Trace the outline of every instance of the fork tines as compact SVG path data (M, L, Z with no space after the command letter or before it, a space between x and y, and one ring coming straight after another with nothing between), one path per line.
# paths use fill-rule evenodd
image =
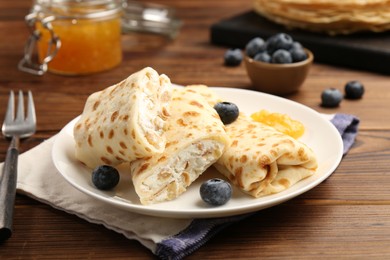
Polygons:
M5 117L4 122L2 128L4 134L7 128L12 128L12 126L20 125L25 124L30 126L30 127L36 124L35 108L32 94L31 90L27 92L27 109L25 117L24 96L23 91L19 90L18 93L18 104L16 110L16 118L15 115L15 96L14 91L11 90L10 93ZM35 125L34 130L35 132Z
M14 106L15 102L14 91L10 91L10 94L5 119L5 123L11 123L15 120L16 122L20 122L24 121L24 99L23 92L19 89L18 96L18 104L16 118L15 117L15 110ZM25 120L34 120L35 118L35 110L32 93L33 92L29 91L28 92L27 114Z

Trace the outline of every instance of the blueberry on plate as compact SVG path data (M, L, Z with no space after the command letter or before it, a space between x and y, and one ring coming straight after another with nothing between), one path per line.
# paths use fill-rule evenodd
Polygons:
M324 107L335 107L339 106L340 102L341 102L343 97L341 92L337 89L333 88L329 88L325 90L324 90L321 95L321 101L322 101L321 105Z
M226 204L231 198L232 194L232 188L229 182L226 181L221 179L215 178L213 178L202 183L201 187L200 188L200 195L203 201L204 201L210 205L214 206L218 206Z
M96 188L100 189L101 190L109 190L114 188L119 182L120 176L118 171L114 167L106 165L102 165L95 168L92 173L92 181Z
M285 64L292 63L293 60L292 59L291 53L289 51L282 49L278 49L280 50L277 50L273 53L271 62L273 63L280 64Z
M224 62L226 66L236 66L240 65L243 59L243 57L242 53L240 49L230 49L226 51L224 57Z
M357 81L350 81L346 83L345 88L345 98L350 99L360 99L363 95L365 90L363 85L361 82Z
M249 57L253 58L257 53L265 51L266 47L265 41L261 38L259 37L255 37L257 38L254 38L247 43L245 49L246 53Z
M221 120L225 125L233 122L237 119L239 115L239 111L238 107L234 103L228 102L220 102L214 105L214 109L216 110L219 115Z
M273 53L277 50L281 49L288 50L293 46L293 42L294 42L291 36L285 33L279 33L270 37L267 41L267 50L269 53Z
M253 59L256 61L259 61L269 63L271 62L271 56L266 52L262 52L257 54L256 54Z

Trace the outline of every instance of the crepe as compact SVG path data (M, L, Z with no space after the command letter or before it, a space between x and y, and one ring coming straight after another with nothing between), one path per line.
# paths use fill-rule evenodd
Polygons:
M75 125L74 129L75 149L75 157L88 167L93 168L103 164L113 166L163 152L166 144L166 139L164 133L165 122L169 116L169 103L171 98L172 86L169 78L165 75L159 75L154 69L147 67L131 75L121 82L89 96L86 102L82 115Z
M204 98L195 91L187 88L179 88L173 90L173 97L170 105L171 115L167 121L167 131L165 132L167 140L166 148L162 154L156 154L148 158L138 160L131 163L131 168L133 184L142 204L151 204L174 199L184 192L191 183L195 180L211 165L218 160L230 143L230 140L225 131L224 126L217 113L207 102Z
M232 140L232 144L214 166L219 171L223 174L234 184L246 193L256 198L267 195L280 192L290 187L299 181L314 174L317 167L317 161L315 155L311 149L303 143L264 124L254 121L242 114L235 122L226 126L226 130L229 136Z
M311 31L327 33L331 35L348 34L364 31L382 32L390 29L390 0L293 0L254 0L254 10L262 16L274 22L284 25L288 28L297 28Z
M217 162L213 166L224 175L236 186L244 192L256 198L270 194L281 192L295 184L301 180L314 174L317 167L317 161L314 152L305 144L269 126L255 121L248 117L244 113L240 113L239 118L232 123L225 126L225 129L231 140L231 144ZM221 100L213 90L203 85L192 85L187 87L198 92L212 105Z
M223 101L213 90L206 85L200 84L192 84L194 85L190 85L186 86L187 89L195 92L199 94L208 102L210 106L214 107L215 104Z

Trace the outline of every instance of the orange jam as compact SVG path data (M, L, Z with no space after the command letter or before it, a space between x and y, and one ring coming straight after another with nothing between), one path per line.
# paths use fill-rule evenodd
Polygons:
M286 134L296 139L297 139L303 135L305 130L304 125L300 122L291 118L288 115L279 113L272 113L266 110L260 110L260 111L253 113L251 116L252 119L270 126L281 132Z
M60 47L54 57L48 64L48 70L55 73L71 75L88 74L106 70L112 68L120 63L122 59L121 36L121 19L119 11L108 10L103 8L113 8L111 4L115 1L96 1L97 5L91 5L95 1L84 2L89 4L81 7L82 1L63 1L63 6L50 6L49 12L44 14L46 16L53 15L55 20L51 21L52 30L59 39L61 43ZM50 42L52 35L48 29L44 28L40 22L36 22L36 27L41 33L40 38L37 44L39 60L43 62L48 53ZM104 6L102 3L106 2L111 5Z
M122 56L120 34L120 18L110 20L96 22L88 21L76 21L74 24L70 22L57 22L53 23L53 27L54 31L60 39L61 43L61 47L55 57L48 64L49 71L64 74L87 74L101 71L109 69L119 64L122 60ZM50 39L50 34L46 30L42 30L41 38L38 44L38 53L41 61L45 58L48 48L48 43Z

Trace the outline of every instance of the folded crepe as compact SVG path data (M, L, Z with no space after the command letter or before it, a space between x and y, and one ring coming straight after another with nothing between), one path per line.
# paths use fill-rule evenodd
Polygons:
M220 158L213 166L224 175L235 185L245 192L257 198L266 195L280 192L290 187L301 180L314 174L317 167L317 161L314 152L307 146L303 143L269 126L255 121L241 113L238 119L232 123L225 126L226 131L231 140L231 144ZM207 99L211 105L220 100L214 91L206 86L198 85L187 86L203 95Z
M224 126L217 113L207 102L203 97L191 89L183 88L179 88L173 90L172 99L170 105L171 116L167 119L167 129L165 133L167 140L166 148L162 154L156 154L149 157L131 162L131 168L133 184L142 204L151 204L174 199L184 192L189 185L195 180L211 165L218 160L230 143L230 140L225 131Z
M86 102L82 115L74 126L75 152L75 157L88 167L93 168L103 164L115 166L123 162L128 162L158 153L162 153L166 144L164 129L166 120L169 115L169 103L171 98L172 86L169 78L165 75L160 75L151 68L147 67L131 75L121 82L89 96Z
M226 130L229 136L232 140L232 144L214 166L220 172L226 176L229 180L243 191L257 198L263 196L280 192L290 187L301 180L314 174L317 167L317 161L315 155L311 149L303 143L264 124L252 120L244 115L240 115L236 121L226 126Z

